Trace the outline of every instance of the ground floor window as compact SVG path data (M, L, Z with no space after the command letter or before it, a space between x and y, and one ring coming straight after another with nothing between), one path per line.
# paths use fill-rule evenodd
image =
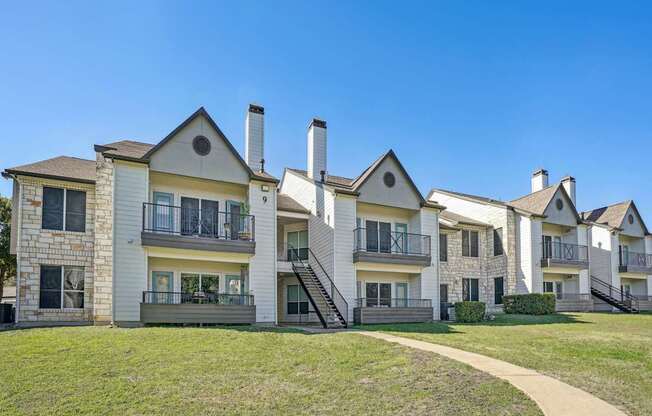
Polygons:
M84 268L73 266L62 266L40 265L40 280L39 307L45 309L61 309L63 308L80 309L84 307Z
M219 276L214 274L192 273L181 273L181 292L184 293L207 292L219 292Z
M502 277L496 277L498 278L494 278L494 303L495 305L499 305L503 304L504 288L504 278Z
M299 285L287 285L287 314L290 315L304 314L308 314L309 309L308 304L308 298L303 288Z
M470 278L468 279L463 279L463 301L479 301L479 279L474 279Z
M391 283L374 283L368 282L365 284L366 296L366 306L370 307L383 306L387 307L391 306Z
M555 294L556 299L562 299L563 297L563 283L560 281L544 281L544 293L551 293Z

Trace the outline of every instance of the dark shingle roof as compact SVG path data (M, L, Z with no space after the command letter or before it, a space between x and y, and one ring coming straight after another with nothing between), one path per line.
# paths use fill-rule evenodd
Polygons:
M154 147L154 145L150 143L139 142L130 140L123 140L121 141L101 145L101 147L107 149L102 152L108 156L112 156L123 157L131 159L142 159L146 153Z
M295 212L302 213L310 213L310 211L302 206L295 200L289 196L284 194L278 194L277 201L277 209L279 210Z
M29 176L76 181L77 182L94 183L96 178L96 162L93 160L89 160L65 156L61 156L53 158L7 169L4 171L9 174L19 174Z
M561 185L560 183L529 194L509 202L510 205L533 213L539 215L543 215L551 200Z
M433 188L429 194L427 199L431 198L434 192L439 192L452 195L474 200L482 203L491 204L496 204L505 206L509 206L504 201L498 200L486 197L479 196L471 194L463 193L455 191L447 190L443 189Z
M326 178L326 184L336 187L350 189L354 179L347 178L345 177L332 175L328 174ZM287 168L287 170L291 171L300 175L304 177L309 178L306 170L291 168Z
M587 221L610 226L618 229L622 224L626 214L632 201L630 200L604 207L603 207L588 211L582 213L582 218Z
M456 213L447 210L440 213L440 217L441 219L455 224L459 223L463 224L479 226L484 227L491 227L491 225L477 220L472 219Z

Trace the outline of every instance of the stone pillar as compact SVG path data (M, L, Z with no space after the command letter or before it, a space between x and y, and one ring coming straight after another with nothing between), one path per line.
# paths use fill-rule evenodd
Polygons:
M93 316L95 323L107 323L113 320L112 312L113 272L113 205L114 171L113 162L105 158L98 152L96 158L97 162L96 169L97 174L96 181L95 239L94 252Z

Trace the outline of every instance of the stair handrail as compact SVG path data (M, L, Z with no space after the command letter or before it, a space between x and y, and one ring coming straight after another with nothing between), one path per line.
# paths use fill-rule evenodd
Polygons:
M330 291L329 295L338 311L344 320L344 325L348 326L348 303L338 289L333 281L325 270L318 258L308 246L307 248L309 255L308 264L310 267L310 255L328 281L324 282L320 275L316 272L315 274L325 288L330 287ZM298 249L296 249L290 244L287 245L291 254L291 263L295 263L295 259L305 267L306 265L303 260L298 257Z
M629 307L634 309L639 310L639 303L637 298L633 296L602 280L594 276L591 276L591 282L600 285L609 289L609 296L616 298L619 297L621 302L625 302L626 299L629 304ZM617 297L613 296L615 293Z

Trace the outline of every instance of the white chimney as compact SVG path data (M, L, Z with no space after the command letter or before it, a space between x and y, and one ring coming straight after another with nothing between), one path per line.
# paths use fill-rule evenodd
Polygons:
M327 129L326 122L317 118L313 118L308 128L307 141L307 172L309 177L314 180L322 180L321 172L327 172Z
M253 171L258 172L263 169L264 147L264 108L250 103L246 118L245 127L245 159L247 164Z
M566 176L561 181L562 185L572 201L574 206L576 206L576 179L571 176Z
M532 174L531 185L531 192L533 193L541 190L549 186L548 177L548 172L544 169L539 169Z

